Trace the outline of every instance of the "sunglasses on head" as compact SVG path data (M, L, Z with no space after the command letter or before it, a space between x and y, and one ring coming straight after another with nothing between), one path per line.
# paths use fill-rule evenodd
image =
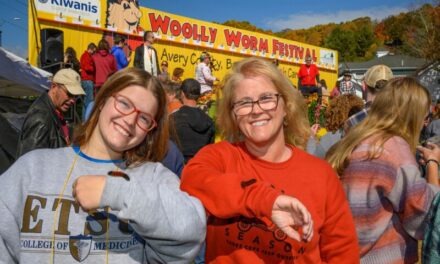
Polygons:
M74 100L80 99L78 98L81 96L72 94L68 91L67 87L64 86L66 85L60 84L57 83L56 85L62 89L67 96L68 97L72 99L76 99Z

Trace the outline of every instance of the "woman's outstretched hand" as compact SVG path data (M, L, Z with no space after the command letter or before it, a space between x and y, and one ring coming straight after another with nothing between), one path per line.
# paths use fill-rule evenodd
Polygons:
M312 239L313 235L313 221L310 214L303 204L297 199L290 196L284 195L278 196L273 205L271 221L276 225L289 237L295 240L300 241L308 242ZM302 236L298 233L299 228L302 228Z

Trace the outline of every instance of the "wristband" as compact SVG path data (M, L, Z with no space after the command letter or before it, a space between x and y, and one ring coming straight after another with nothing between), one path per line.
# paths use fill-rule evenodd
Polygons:
M437 164L438 168L440 166L439 162L436 160L432 159L428 159L426 162L426 164L427 166L429 162L435 162L433 163Z

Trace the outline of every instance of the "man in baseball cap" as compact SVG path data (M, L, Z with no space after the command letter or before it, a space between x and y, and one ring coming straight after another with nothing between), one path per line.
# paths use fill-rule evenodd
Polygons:
M48 92L41 95L31 106L28 111L24 121L19 139L17 154L17 158L25 153L38 148L58 148L70 145L70 141L69 130L66 122L63 117L62 113L67 112L76 102L79 96L86 94L81 86L81 79L78 73L71 69L61 69L53 77L51 86Z
M57 72L53 78L53 82L57 84L61 84L65 86L68 92L72 95L78 96L79 95L85 95L85 93L81 85L81 79L78 73L73 70L69 68L65 69L62 69Z
M374 94L383 87L386 82L393 78L393 74L391 69L388 66L380 64L382 65L376 65L368 69L369 70L365 73L364 80L364 81L367 87L368 88L376 90Z
M393 74L391 69L388 66L380 64L381 65L375 65L368 69L364 76L364 83L366 87L366 103L364 109L348 118L344 125L344 130L346 134L349 130L349 129L357 124L363 120L368 114L368 110L375 98L377 93L386 85L389 80L393 78Z

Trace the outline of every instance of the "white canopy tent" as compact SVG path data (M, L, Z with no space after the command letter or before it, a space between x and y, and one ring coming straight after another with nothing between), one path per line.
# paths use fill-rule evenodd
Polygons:
M52 74L31 65L24 59L0 47L0 96L15 97L38 95L43 92L48 90L50 86L50 79Z

